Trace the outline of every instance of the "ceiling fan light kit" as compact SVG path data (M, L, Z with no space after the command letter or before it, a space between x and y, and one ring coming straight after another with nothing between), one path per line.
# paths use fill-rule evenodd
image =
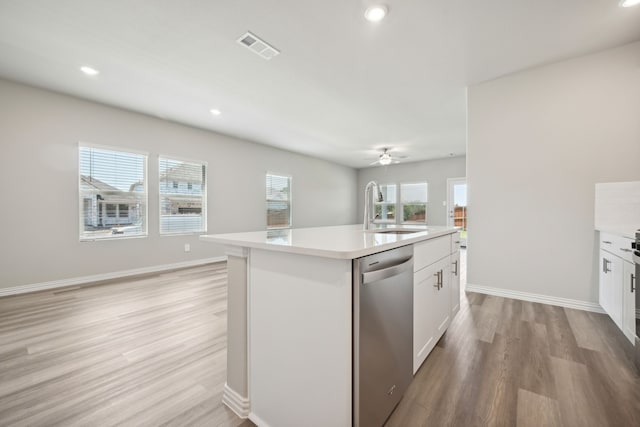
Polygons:
M393 158L389 148L384 148L382 153L381 153L376 161L370 164L371 165L377 165L377 164L381 165L386 166L393 163L399 163L399 161ZM397 158L406 158L406 156L400 156Z
M379 163L382 165L389 165L392 161L391 155L389 153L385 152L380 156Z

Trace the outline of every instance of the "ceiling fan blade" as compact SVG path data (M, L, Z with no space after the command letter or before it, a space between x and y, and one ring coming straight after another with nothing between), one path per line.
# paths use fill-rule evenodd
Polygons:
M374 165L379 163L379 160L377 160L373 162L368 165Z

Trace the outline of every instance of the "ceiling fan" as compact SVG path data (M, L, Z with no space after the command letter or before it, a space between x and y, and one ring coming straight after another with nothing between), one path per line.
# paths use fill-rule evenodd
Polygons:
M385 166L394 163L394 164L399 162L400 161L395 159L403 159L407 157L405 156L396 156L392 157L392 154L388 151L392 150L388 148L383 148L383 152L380 154L378 159L370 164L371 165L379 164Z

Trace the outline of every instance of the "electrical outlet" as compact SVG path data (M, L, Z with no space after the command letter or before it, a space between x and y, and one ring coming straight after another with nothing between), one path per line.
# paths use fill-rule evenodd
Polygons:
M190 244L186 243L184 246L184 251L186 252L190 252L191 248L190 249Z

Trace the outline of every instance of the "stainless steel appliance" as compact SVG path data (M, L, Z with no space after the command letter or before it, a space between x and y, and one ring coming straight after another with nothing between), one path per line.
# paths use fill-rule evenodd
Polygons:
M357 427L377 427L382 426L398 403L412 380L413 298L413 249L411 245L353 260L353 424Z
M640 369L640 296L640 292L638 289L638 281L640 277L640 229L638 229L635 236L636 238L635 244L633 250L633 258L635 265L635 275L632 281L632 291L635 292L635 318L636 334L635 341L636 365L639 371Z

